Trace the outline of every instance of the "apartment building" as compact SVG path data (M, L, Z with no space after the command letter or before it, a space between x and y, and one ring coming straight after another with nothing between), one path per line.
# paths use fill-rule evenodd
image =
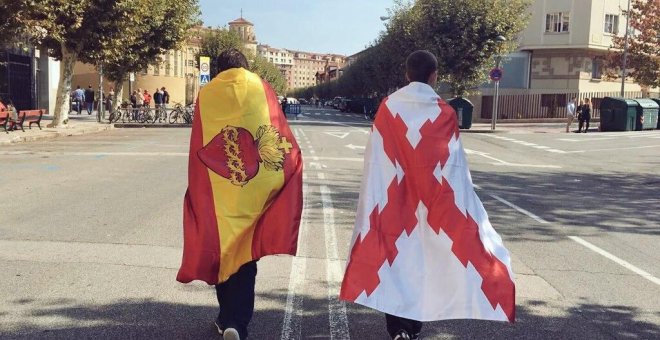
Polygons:
M585 92L606 92L619 91L621 87L620 80L609 80L604 77L603 63L615 36L623 36L625 32L626 19L622 12L628 6L628 0L537 0L532 3L530 23L520 37L519 51L509 56L505 57L503 87L509 89L546 90L561 90ZM629 79L625 91L642 91L641 87Z
M270 62L276 65L286 80L288 88L294 88L294 84L295 82L293 69L294 67L294 53L285 49L274 48L268 45L261 45L261 44L257 46L257 54L263 57Z

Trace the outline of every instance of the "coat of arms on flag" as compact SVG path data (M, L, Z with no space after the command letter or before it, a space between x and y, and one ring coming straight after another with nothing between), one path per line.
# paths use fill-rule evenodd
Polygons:
M455 112L426 84L414 82L385 99L379 108L365 155L364 173L353 239L341 292L342 299L364 305L392 315L420 321L431 321L447 319L475 319L515 321L515 288L509 255L500 238L491 225L483 205L475 193L461 141Z

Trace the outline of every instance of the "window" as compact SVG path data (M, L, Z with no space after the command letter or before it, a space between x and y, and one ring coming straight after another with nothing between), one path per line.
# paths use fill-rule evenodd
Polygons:
M599 58L596 58L592 59L592 79L602 79L602 77L603 59Z
M547 14L546 19L546 32L558 33L569 32L569 28L570 16L568 12L558 12L552 13Z
M618 34L619 20L619 15L607 14L605 17L605 21L604 32L607 33L614 34L614 35Z

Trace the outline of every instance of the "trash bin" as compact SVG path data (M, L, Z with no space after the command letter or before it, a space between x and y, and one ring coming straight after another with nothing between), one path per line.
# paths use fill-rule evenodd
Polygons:
M660 109L659 107L658 119L657 126L656 124L656 129L660 130ZM655 101L659 106L660 108L660 98L651 98L651 100Z
M639 105L636 101L628 99L612 97L606 97L601 101L600 108L600 131L631 131L635 130L636 126L637 108Z
M473 114L474 106L470 101L464 98L460 97L452 98L448 103L456 112L459 125L459 128L464 129L470 129L472 124L472 118Z
M638 104L637 111L636 130L656 129L658 125L658 113L660 105L651 99L645 98L643 99L634 99Z

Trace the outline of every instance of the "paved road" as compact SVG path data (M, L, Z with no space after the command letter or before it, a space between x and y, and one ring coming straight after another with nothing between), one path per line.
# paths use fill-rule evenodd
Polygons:
M188 129L118 129L106 133L0 147L4 214L0 220L0 338L217 339L212 323L216 312L215 292L203 284L180 285L174 279L181 255L181 203L186 183ZM462 338L581 338L660 338L660 255L658 251L660 211L660 132L571 134L557 133L528 133L522 130L511 133L487 134L463 134L474 181L494 225L512 254L517 286L518 321L515 325L478 321L447 321L426 324L423 335L427 339ZM250 332L253 339L320 338L385 339L384 320L380 314L355 305L344 305L336 300L352 230L363 157L369 126L363 118L334 111L306 108L306 114L290 122L305 156L305 212L301 232L300 257L273 257L260 260L257 288L258 300Z

